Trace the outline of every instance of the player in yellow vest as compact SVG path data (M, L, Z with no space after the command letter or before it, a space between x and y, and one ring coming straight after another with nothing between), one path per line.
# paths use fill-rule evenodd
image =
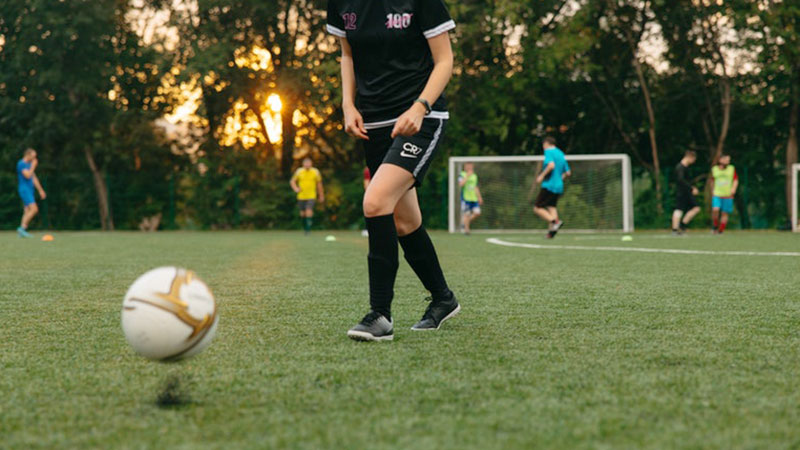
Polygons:
M713 190L712 205L713 233L718 234L723 233L727 225L730 215L733 211L734 202L733 201L738 185L738 176L733 165L729 164L731 159L729 155L722 155L719 159L717 164L712 169L712 177L711 181Z
M321 174L317 169L313 167L313 161L309 158L303 159L303 166L297 169L290 181L291 188L297 193L298 207L305 234L309 233L312 225L313 209L316 201L324 202L324 194Z
M462 211L462 225L464 234L469 235L471 222L481 215L481 206L483 203L482 195L478 186L478 176L474 173L474 163L465 163L463 171L459 174L458 182L461 189Z

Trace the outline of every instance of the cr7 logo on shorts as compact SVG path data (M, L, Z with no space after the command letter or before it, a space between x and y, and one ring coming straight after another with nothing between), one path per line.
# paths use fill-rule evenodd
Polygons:
M391 14L387 14L386 29L407 29L411 24L413 14L409 13L399 14L397 13L393 14L389 13Z
M403 143L403 149L400 153L402 157L411 158L416 158L422 152L422 148L410 142Z

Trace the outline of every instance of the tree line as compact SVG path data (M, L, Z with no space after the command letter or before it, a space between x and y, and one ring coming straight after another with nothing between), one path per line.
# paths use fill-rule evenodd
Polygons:
M14 228L18 213L13 165L27 146L40 150L40 177L58 192L51 200L49 220L60 228L134 228L146 217L162 215L162 228L292 227L294 215L287 179L302 157L312 155L328 182L327 225L344 228L360 223L362 148L342 133L337 42L325 32L325 0L197 0L178 2L163 0L99 0L91 1L9 0L0 5L0 165L0 217L4 228ZM732 154L734 165L746 173L736 215L741 226L785 227L790 201L789 166L797 161L800 102L800 50L797 31L800 6L775 0L692 1L642 0L445 0L459 27L453 34L457 72L448 90L452 118L444 151L433 166L422 196L429 225L444 227L445 163L448 155L510 155L538 153L542 136L555 135L566 153L628 153L636 165L636 226L665 227L671 204L670 169L688 148L699 153L698 186L703 186L708 168L721 153Z

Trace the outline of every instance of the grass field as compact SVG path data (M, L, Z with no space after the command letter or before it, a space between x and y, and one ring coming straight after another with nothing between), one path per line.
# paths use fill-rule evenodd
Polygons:
M394 343L354 343L344 332L366 312L366 239L354 233L336 233L338 242L324 243L324 235L281 232L179 232L171 233L59 233L51 244L0 234L0 448L476 448L798 448L800 440L800 256L643 253L585 249L540 249L505 247L486 243L486 237L433 234L449 281L462 303L463 312L436 333L414 333L408 329L424 312L426 293L402 260L394 308L396 335ZM128 348L120 327L121 302L128 285L143 272L158 265L181 265L195 270L213 289L219 301L220 321L216 339L204 353L184 363L166 365L145 361ZM687 238L668 238L664 234L638 233L633 242L621 242L618 235L564 235L549 243L539 235L499 236L508 242L587 247L624 247L721 251L800 252L800 235L733 232L717 238L697 231ZM159 409L153 401L169 376L181 376L193 402L184 408Z

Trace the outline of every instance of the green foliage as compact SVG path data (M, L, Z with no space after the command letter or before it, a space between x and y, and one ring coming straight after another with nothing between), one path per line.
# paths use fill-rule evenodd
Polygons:
M294 201L285 183L298 158L311 154L325 175L329 200L318 208L318 226L344 228L359 226L361 147L341 131L338 44L324 32L325 2L320 0L200 0L196 9L177 8L162 0L147 0L144 7L169 13L172 44L158 39L145 41L136 32L128 18L144 10L125 0L79 1L11 0L0 3L0 163L9 173L25 147L34 146L41 153L40 175L54 190L43 225L81 229L99 227L98 196L86 155L93 156L100 179L107 180L112 215L117 228L135 228L145 216L162 213L164 227L214 228L249 227L291 228L297 223ZM666 227L671 201L670 175L664 175L662 206L651 191L654 167L641 84L633 65L634 58L643 63L643 78L652 96L660 166L671 168L686 148L698 150L698 188L718 149L730 153L740 171L747 170L737 209L742 226L775 227L786 218L785 169L794 156L786 150L792 135L791 111L800 104L800 57L796 25L800 9L791 2L756 3L738 0L724 3L600 1L579 5L565 0L482 1L447 2L459 26L453 35L457 71L447 91L452 116L444 146L419 193L426 222L430 227L445 227L447 156L539 154L542 136L553 133L566 153L628 153L634 162L642 191L636 191L636 226ZM271 91L283 97L283 144L260 143L252 149L220 145L218 129L239 98L256 111ZM178 100L159 90L164 77L175 68L175 83L200 80L199 125L177 143L153 120L179 107ZM19 216L13 176L1 175L0 227L13 229ZM270 69L234 65L235 56L258 45L271 53ZM316 114L323 122L294 124L294 110L308 117ZM737 55L751 66L736 65L732 55Z
M52 211L64 215L62 224L69 228L97 227L97 222L82 211L92 202L97 207L100 192L90 175L92 169L101 181L112 171L126 172L125 179L134 178L145 161L159 160L148 168L146 177L157 178L170 169L171 156L152 123L159 113L151 101L156 90L160 68L155 50L144 46L123 17L130 7L127 2L115 0L54 2L45 0L10 0L0 5L0 34L4 43L0 47L0 125L0 165L11 168L25 147L36 147L40 156L39 176L44 179L52 175L54 183L61 173L74 173L81 181L71 184L63 179L60 195L68 196L60 205L67 205L68 211ZM126 227L131 226L129 218L121 218Z

